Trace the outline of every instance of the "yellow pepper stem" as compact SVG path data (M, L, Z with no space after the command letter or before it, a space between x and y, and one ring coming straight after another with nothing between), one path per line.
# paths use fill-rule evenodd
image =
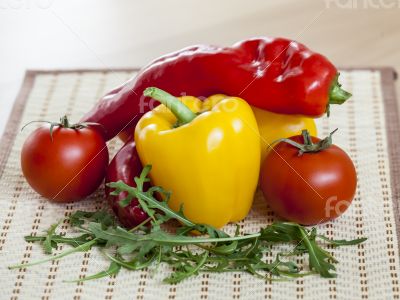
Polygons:
M189 123L196 117L196 114L194 113L184 104L177 98L167 92L155 87L149 87L144 90L143 95L147 97L150 97L158 101L164 105L175 115L178 120L178 125L181 125Z

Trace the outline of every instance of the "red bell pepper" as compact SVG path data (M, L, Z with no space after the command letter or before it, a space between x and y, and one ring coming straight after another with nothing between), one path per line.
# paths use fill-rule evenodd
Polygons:
M106 136L109 140L121 131L134 126L142 114L152 108L150 104L151 99L142 96L144 89L150 86L155 86L168 91L175 95L189 94L198 97L205 97L212 94L221 93L233 96L239 96L252 105L273 112L285 114L297 114L315 117L323 115L327 110L330 104L341 104L352 95L341 88L337 81L338 72L334 65L326 58L320 54L311 51L303 45L297 42L282 38L256 38L237 43L231 47L222 47L202 45L190 47L158 58L141 70L138 75L119 87L108 93L82 120L86 122L96 122L102 124L106 130Z
M134 178L140 176L142 170L142 166L137 153L135 143L132 138L116 154L108 167L106 179L106 183L112 182L116 182L120 180L131 186L135 187L136 185ZM123 225L128 228L133 228L146 220L148 216L140 207L137 199L133 199L128 206L122 208L119 204L120 201L126 198L126 193L122 193L117 196L110 195L113 189L106 186L105 191L111 207L121 223Z

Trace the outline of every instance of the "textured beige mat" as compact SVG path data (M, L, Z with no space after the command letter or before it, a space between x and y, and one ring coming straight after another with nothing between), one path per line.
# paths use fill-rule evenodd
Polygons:
M10 271L6 267L13 263L31 262L44 256L40 245L24 243L23 236L29 234L41 234L51 224L78 209L92 210L106 206L103 200L101 191L84 201L66 205L53 204L43 199L31 190L20 173L19 156L22 143L36 125L19 132L21 125L33 120L57 120L64 112L71 116L72 121L77 121L105 92L134 75L134 70L104 71L86 71L28 72L0 145L0 299L319 299L400 299L398 235L399 227L395 225L399 218L398 208L400 181L399 121L393 86L394 74L391 69L343 70L341 79L345 87L355 95L342 107L332 107L332 117L318 120L319 133L322 137L338 126L340 131L334 136L334 141L348 152L356 164L359 180L357 195L350 209L338 220L318 226L320 232L337 239L368 237L368 241L358 246L329 249L339 261L336 279L324 279L314 276L283 282L265 282L242 273L218 274L202 274L176 285L164 285L161 281L170 270L166 267L161 267L155 275L147 270L135 272L122 270L118 276L81 283L63 283L67 279L74 279L100 271L109 265L99 252L77 253L63 260L24 269ZM240 223L242 232L252 232L274 220L274 216L266 207L258 192L251 215ZM115 140L110 142L111 153L115 151L121 143ZM68 223L62 223L61 232L68 232ZM301 256L297 261L302 264Z

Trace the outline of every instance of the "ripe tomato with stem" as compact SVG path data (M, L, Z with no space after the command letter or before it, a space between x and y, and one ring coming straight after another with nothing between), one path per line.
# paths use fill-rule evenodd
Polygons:
M335 218L342 214L350 205L355 195L357 182L356 170L350 157L340 148L332 143L332 135L336 130L323 140L310 136L307 130L303 130L302 135L294 136L288 139L282 139L273 147L262 164L260 176L260 185L266 201L274 212L285 219L305 225L311 225L321 223Z
M23 145L21 153L21 165L22 171L29 185L38 193L49 200L57 202L69 202L78 200L86 197L93 193L99 186L103 180L105 176L109 158L107 145L96 123L84 123L70 124L67 117L65 116L61 118L59 123L45 122L49 124L40 127L30 134Z

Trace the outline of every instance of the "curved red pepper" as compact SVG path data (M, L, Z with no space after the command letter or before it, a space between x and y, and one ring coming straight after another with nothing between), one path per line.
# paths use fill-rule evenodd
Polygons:
M153 108L149 99L142 96L143 91L146 87L153 86L166 90L175 95L187 94L199 97L220 93L244 98L251 105L277 113L290 114L299 114L314 117L318 117L325 113L329 104L343 103L351 95L340 88L337 82L338 71L328 59L321 55L311 51L302 44L284 38L256 38L237 43L231 47L220 47L203 45L190 47L158 58L141 70L138 75L106 95L95 108L86 115L82 120L100 123L105 127L107 138L111 138L122 131L136 123L142 114Z
M120 180L131 186L135 187L134 177L139 177L142 170L142 166L137 153L135 143L133 140L129 140L116 154L108 167L106 179L106 183L119 181ZM132 228L138 225L147 219L148 215L139 207L139 203L136 198L132 200L129 205L123 208L119 205L119 201L123 200L126 196L125 192L115 196L110 195L112 190L106 186L106 192L107 198L114 212L117 216L122 225L128 228Z

